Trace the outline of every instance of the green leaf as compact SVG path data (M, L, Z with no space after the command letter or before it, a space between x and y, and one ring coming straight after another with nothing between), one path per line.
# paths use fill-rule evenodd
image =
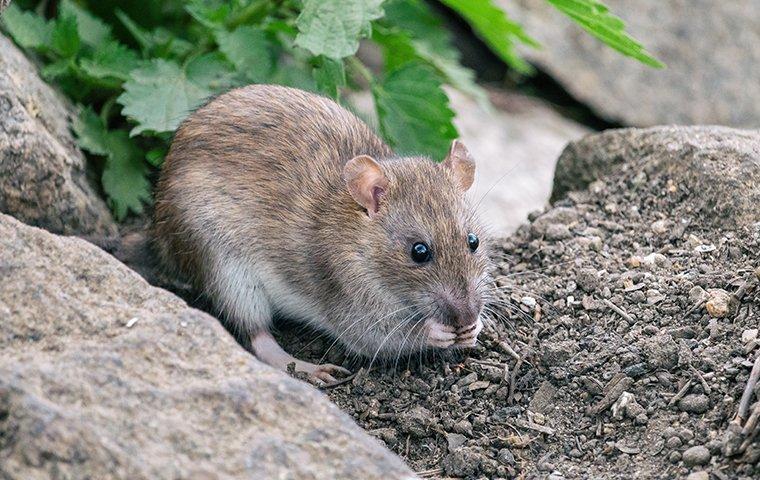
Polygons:
M5 29L14 40L18 44L22 47L44 50L48 48L52 34L53 28L52 23L48 23L45 19L29 11L22 11L19 7L14 4L10 4L3 12L0 18Z
M487 109L491 107L486 93L475 81L475 72L461 65L458 51L454 50L447 42L441 45L436 45L438 41L426 39L413 40L410 36L412 32L389 31L384 28L376 28L373 32L373 40L383 47L385 66L386 70L393 70L411 61L421 60L433 66L454 87L476 99L483 108Z
M117 9L115 15L127 29L140 46L144 55L150 57L184 57L197 47L196 46L178 36L170 30L163 28L159 28L149 31L141 27L122 11Z
M102 176L102 185L108 197L108 202L117 220L123 220L129 211L139 214L143 212L143 204L151 201L150 184L147 178L148 170L143 160L142 152L124 130L109 131L109 153Z
M145 157L148 162L152 165L157 168L161 168L168 150L164 147L158 147L154 148L147 152Z
M72 128L76 136L79 147L95 155L104 156L108 155L109 151L108 144L108 132L101 118L89 106L82 109L77 117L72 121Z
M140 214L143 210L143 202L150 202L150 183L147 178L148 171L142 159L142 152L128 135L126 131L120 130L108 131L103 121L91 108L87 107L81 111L79 116L75 119L72 126L80 147L95 155L107 157L102 177L102 184L108 199L108 204L112 209L117 220L122 220L130 211Z
M443 159L453 139L458 135L453 123L454 113L449 107L448 98L442 87L442 81L438 74L426 64L409 63L399 69L389 73L382 83L373 85L372 90L377 110L381 130L386 140L401 154L425 154L438 162Z
M339 99L340 89L346 85L346 75L344 61L338 61L323 57L319 57L317 65L314 66L312 73L319 91L335 99Z
M124 107L122 113L135 121L138 125L130 131L133 136L145 131L160 132L173 132L187 115L213 93L206 85L200 84L198 79L189 78L184 70L176 63L161 59L155 59L148 66L132 71L129 79L124 85L124 92L116 99Z
M56 53L65 58L69 58L75 56L79 49L80 45L80 39L78 31L77 22L75 16L61 16L56 19L51 36L51 46Z
M550 4L573 20L588 32L612 48L625 55L634 58L642 63L655 68L664 68L664 64L647 53L643 45L630 36L624 31L625 25L621 19L610 13L608 8L602 3L596 0L547 0Z
M189 61L185 69L187 75L193 82L205 87L214 92L220 92L246 83L244 79L236 72L233 65L219 52L213 52L196 57Z
M524 32L521 26L507 17L506 13L494 5L491 0L439 0L444 4L452 9L465 19L475 32L486 44L510 66L521 73L530 73L534 70L529 64L519 57L514 48L515 42L520 42L537 48L538 43Z
M231 7L230 2L210 2L206 0L190 0L185 7L186 11L197 21L202 25L208 28L213 29L222 26L230 15Z
M108 41L97 46L90 58L83 58L80 62L80 67L86 74L98 79L104 79L113 78L122 81L126 81L129 77L129 73L133 70L139 67L142 63L137 53L116 41Z
M296 21L299 32L295 41L296 45L306 49L316 56L322 55L337 60L354 54L358 49L360 39L368 37L371 32L371 21L383 17L382 0L303 0L304 7Z
M255 83L262 83L268 80L272 72L274 63L272 55L273 48L264 31L258 28L250 26L241 26L231 32L221 30L215 31L215 37L221 51L235 66L241 72L251 81Z
M75 16L78 27L78 32L82 42L90 46L96 47L107 41L111 40L111 27L99 18L90 13L71 0L62 0L59 5L59 16Z

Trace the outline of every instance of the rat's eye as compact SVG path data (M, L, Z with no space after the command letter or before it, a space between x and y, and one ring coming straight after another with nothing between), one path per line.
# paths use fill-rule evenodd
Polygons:
M414 262L419 263L424 263L429 261L432 259L432 255L431 250L427 244L420 242L416 242L412 247L411 252L411 256Z
M471 251L471 252L475 252L477 249L479 245L479 239L476 234L472 233L468 233L467 239L468 245Z

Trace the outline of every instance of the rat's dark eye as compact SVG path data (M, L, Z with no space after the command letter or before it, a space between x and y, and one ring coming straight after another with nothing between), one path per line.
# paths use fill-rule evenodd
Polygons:
M432 258L431 250L426 243L418 242L412 246L411 255L414 262L419 263L424 263L430 261Z
M477 249L479 245L479 239L476 234L472 233L468 233L467 239L468 245L471 251L471 252L475 252Z

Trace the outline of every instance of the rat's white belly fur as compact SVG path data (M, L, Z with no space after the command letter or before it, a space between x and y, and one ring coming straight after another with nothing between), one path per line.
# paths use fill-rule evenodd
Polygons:
M209 292L219 308L235 321L243 323L248 331L256 331L269 326L274 314L311 323L317 326L324 327L323 314L316 305L290 287L273 268L264 261L221 254L214 254L214 269L208 286Z

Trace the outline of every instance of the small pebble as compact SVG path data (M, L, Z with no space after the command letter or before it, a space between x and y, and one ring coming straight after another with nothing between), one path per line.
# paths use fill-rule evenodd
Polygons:
M682 459L685 465L689 466L702 465L706 464L710 461L711 455L709 451L705 446L699 445L690 448L684 451L682 455Z
M700 414L706 412L710 406L709 398L703 394L689 394L680 399L678 403L679 408L684 412Z
M743 331L742 334L742 342L744 343L748 343L754 340L758 337L758 329L756 328L751 328L753 329L748 329Z
M693 472L686 477L686 480L709 480L709 473L706 471L695 471L697 472Z
M708 291L708 298L705 307L711 317L718 318L723 318L729 313L729 306L731 298L729 293L721 289L712 289Z
M464 435L456 433L447 433L446 438L448 446L448 451L452 452L462 446L467 441L467 437Z

